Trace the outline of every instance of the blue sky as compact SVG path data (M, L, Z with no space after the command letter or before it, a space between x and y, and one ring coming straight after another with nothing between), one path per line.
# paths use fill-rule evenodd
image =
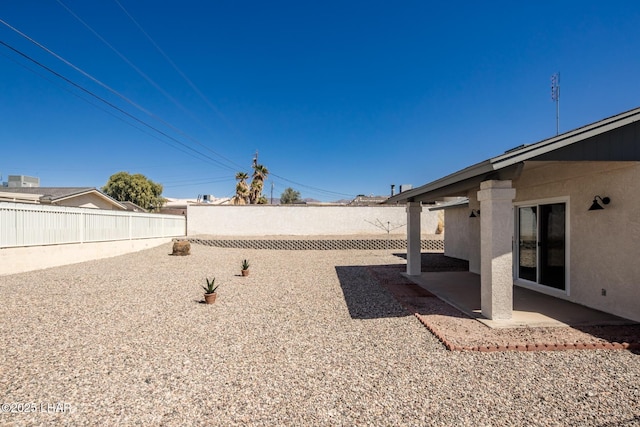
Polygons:
M556 109L550 95L550 76L560 71L560 133L639 106L640 101L640 3L631 1L440 2L420 1L264 1L40 0L28 2L8 1L0 3L0 19L72 64L75 69L0 23L0 174L38 176L42 186L102 186L117 171L143 174L164 186L163 196L185 198L208 193L220 198L233 195L237 170L249 172L254 152L271 173L264 195L278 197L287 186L300 191L302 197L328 201L364 194L389 195L390 184L419 186L521 144L536 142L556 134ZM25 57L33 59L69 81L54 75Z

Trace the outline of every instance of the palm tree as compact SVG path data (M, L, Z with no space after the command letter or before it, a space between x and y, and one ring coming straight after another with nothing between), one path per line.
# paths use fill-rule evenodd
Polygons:
M268 169L263 165L258 164L254 162L253 168L254 170L251 183L249 200L251 204L256 204L261 201L263 186L264 188L264 183L269 173Z
M235 205L243 205L248 203L251 193L246 181L249 177L247 173L243 172L237 172L235 179L239 181L236 185L236 193L231 202Z
M262 183L259 181L255 179L254 178L251 182L249 192L249 203L252 204L257 204L258 199L261 194L262 188Z

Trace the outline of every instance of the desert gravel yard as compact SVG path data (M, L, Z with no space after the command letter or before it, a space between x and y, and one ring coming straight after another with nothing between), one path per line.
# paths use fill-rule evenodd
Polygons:
M372 276L368 267L406 262L389 251L287 251L228 249L192 245L190 257L170 256L171 244L160 247L120 257L1 277L0 386L0 425L230 425L487 426L640 426L640 354L626 350L601 350L480 353L468 351L448 351L415 317L406 311ZM205 277L215 277L220 286L215 305L201 304ZM252 263L249 277L240 277L240 264L245 257ZM25 406L36 410L25 414Z

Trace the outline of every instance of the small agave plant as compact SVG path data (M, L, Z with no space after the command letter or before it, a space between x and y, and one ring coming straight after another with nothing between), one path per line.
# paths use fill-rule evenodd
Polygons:
M220 285L215 285L215 277L210 280L207 277L206 280L207 286L202 286L205 291L205 301L207 304L211 304L215 302L216 296L217 296L216 291L219 286Z
M206 294L213 294L219 286L220 285L215 285L215 277L210 280L207 277L206 280L207 286L203 286L203 290L204 289Z
M247 259L244 259L241 266L241 270L242 276L247 276L249 273L249 267L250 265Z

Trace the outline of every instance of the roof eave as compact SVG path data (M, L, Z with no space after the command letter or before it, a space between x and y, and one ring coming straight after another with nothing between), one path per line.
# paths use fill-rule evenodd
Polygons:
M495 170L517 163L534 159L534 158L598 135L632 123L640 120L640 108L637 108L577 129L555 137L525 146L519 149L508 152L490 159L495 166Z
M116 206L123 210L127 210L126 206L122 204L113 198L100 191L95 188L90 188L72 194L68 194L55 198L51 198L50 201L51 203L55 203L80 196L88 194L94 194L111 204Z
M391 197L386 202L386 204L402 203L414 201L418 198L424 198L424 195L449 187L462 181L466 181L480 176L484 176L495 171L493 164L488 160L469 167L417 188L405 191ZM440 198L445 196L436 196Z

